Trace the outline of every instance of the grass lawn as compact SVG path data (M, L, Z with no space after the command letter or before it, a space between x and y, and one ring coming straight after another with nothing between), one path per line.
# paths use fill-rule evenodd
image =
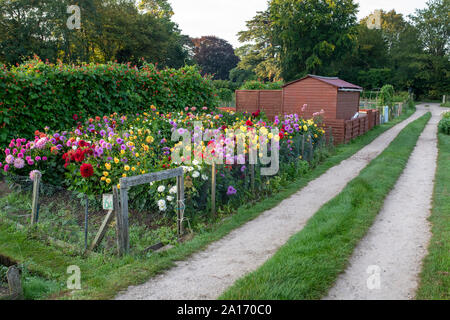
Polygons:
M438 143L439 151L435 184L432 213L430 220L432 224L432 238L428 249L430 254L425 258L421 276L421 280L416 299L435 299L450 300L450 136L439 132L438 137Z
M224 299L249 300L258 299L266 300L282 299L297 300L322 298L332 286L340 273L344 271L355 247L371 226L376 216L382 207L386 196L393 187L404 169L421 133L432 115L428 113L417 120L408 125L386 149L365 168L361 171L360 175L350 182L341 193L322 207L308 222L304 229L292 237L276 254L257 270L239 280L220 297Z
M266 210L271 209L332 167L351 156L384 132L411 115L415 109L410 109L400 117L390 122L377 127L346 145L341 145L336 148L332 155L306 174L292 182L278 193L260 202L243 205L236 213L218 224L210 231L199 234L190 241L181 244L165 252L153 254L149 257L131 255L121 258L105 255L95 255L85 258L81 257L69 249L65 250L53 246L37 239L32 229L20 230L5 220L0 211L0 253L26 265L32 273L46 279L55 281L59 284L58 289L47 290L43 287L42 292L39 298L96 299L109 299L114 297L119 290L125 289L129 286L143 283L151 277L173 266L175 261L185 259L194 253L204 248L212 242L218 240L236 228L253 219ZM80 267L81 271L82 290L70 292L64 289L68 276L66 270L69 265L76 265Z

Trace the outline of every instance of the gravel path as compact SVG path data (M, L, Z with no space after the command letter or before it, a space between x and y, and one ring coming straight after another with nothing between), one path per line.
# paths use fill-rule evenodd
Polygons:
M236 280L259 267L268 259L294 234L301 230L309 219L320 207L340 193L347 183L356 177L363 168L367 166L369 162L382 152L407 124L423 115L425 111L420 110L406 120L392 128L380 136L353 156L334 167L274 208L263 213L258 217L232 232L220 240L211 244L203 251L195 254L185 261L179 261L175 267L139 286L129 287L127 291L119 294L115 299L161 299L165 300L178 299L215 299Z
M386 198L383 208L377 216L374 223L367 234L356 248L350 260L349 267L338 279L335 285L330 291L326 299L346 300L351 299L366 300L387 299L398 300L413 299L418 283L418 278L421 268L421 262L427 252L428 243L431 237L430 226L427 220L430 213L437 159L437 124L444 109L436 105L431 105L429 109L421 105L418 110L431 110L433 115L420 137L404 171L393 189Z

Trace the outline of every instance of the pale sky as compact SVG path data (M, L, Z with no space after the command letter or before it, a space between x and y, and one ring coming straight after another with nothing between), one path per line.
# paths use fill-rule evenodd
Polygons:
M209 35L214 35L227 40L235 47L242 45L237 39L237 32L245 29L245 22L249 20L255 15L257 11L264 11L267 7L267 0L169 0L175 12L173 19L179 26L183 33L193 37L197 37ZM426 8L426 0L356 0L359 4L359 11L358 18L360 19L371 13L376 9L382 9L386 11L394 9L405 16L414 12L416 8Z

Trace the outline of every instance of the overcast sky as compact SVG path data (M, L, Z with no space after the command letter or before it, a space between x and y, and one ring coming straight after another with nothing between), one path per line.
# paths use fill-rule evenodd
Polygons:
M267 9L267 0L169 0L175 12L173 19L179 26L183 33L193 37L198 37L206 35L214 35L227 40L235 47L241 45L237 39L236 33L245 29L245 22L249 20L258 12ZM358 18L360 19L368 15L376 9L382 9L387 11L394 9L398 12L408 15L414 12L416 8L422 8L426 7L426 0L356 0L359 4L359 11Z

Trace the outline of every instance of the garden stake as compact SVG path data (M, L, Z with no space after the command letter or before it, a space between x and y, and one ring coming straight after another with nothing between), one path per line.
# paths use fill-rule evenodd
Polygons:
M252 191L256 190L255 189L255 166L256 165L252 164L250 166L250 171L251 187Z
M304 159L304 143L305 137L303 133L302 135L302 145L301 149L302 159Z
M177 229L178 237L180 238L183 234L184 232L183 227L184 213L185 209L184 196L184 175L179 175L181 176L177 176L177 225Z
M88 234L88 197L86 194L85 199L85 250L87 250Z
M215 203L216 189L216 176L215 163L213 159L211 170L211 209L212 215L215 215L216 211Z

